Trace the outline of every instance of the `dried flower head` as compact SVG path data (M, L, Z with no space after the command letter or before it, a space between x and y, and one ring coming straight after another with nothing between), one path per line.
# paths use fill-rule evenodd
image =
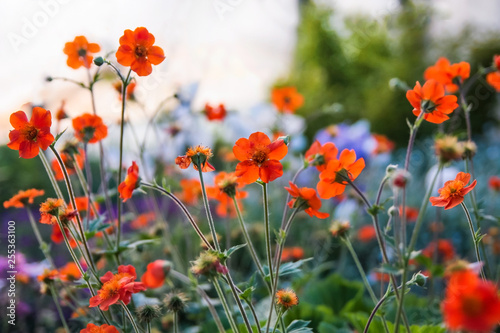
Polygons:
M140 322L147 323L151 322L153 320L162 316L161 306L154 304L146 304L136 309L137 318L138 318Z
M189 300L188 298L184 293L180 292L174 292L176 291L166 294L166 295L163 301L168 311L176 313L181 312L183 311L186 306L187 301Z

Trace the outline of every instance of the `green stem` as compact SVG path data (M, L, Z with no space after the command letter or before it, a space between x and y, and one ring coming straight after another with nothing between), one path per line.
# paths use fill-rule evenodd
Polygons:
M123 301L120 300L120 304L121 304L124 311L125 311L126 315L131 323L136 333L140 333L141 331L138 326L135 320L130 311Z
M269 214L268 194L267 187L267 183L261 183L262 187L263 195L264 215L265 225L266 250L269 273L270 279L271 289L274 290L273 283L274 279L273 270L272 260L271 247L271 238ZM271 307L272 309L272 304Z
M70 333L70 331L63 313L61 308L59 302L57 295L52 282L50 282L49 285L50 290L60 318L65 329L67 333Z
M210 230L216 250L220 252L220 246L218 241L214 223L210 209L208 198L205 187L203 177L202 169L202 165L198 165L197 167L199 175L202 194L205 210Z
M176 310L174 313L173 325L174 327L174 333L179 333L178 320L178 313Z
M277 317L276 323L278 323L278 321L280 321L282 316L284 312L283 311L283 307L280 307ZM277 328L277 324L275 324L273 329L272 333L275 333ZM283 330L287 329L283 327L282 327Z
M240 332L238 327L234 321L232 314L229 308L223 292L217 279L218 278L214 278L213 280L213 284L220 300L232 330L236 333L236 332Z
M244 221L237 201L235 197L236 196L232 196L233 203L235 208L242 232L253 260L258 269L261 276L264 282L267 286L271 293L270 283L265 279L265 274L257 254L252 241L250 237Z
M42 251L50 265L52 269L56 269L56 267L53 260L47 247L47 243L44 242L41 236L40 232L36 223L33 215L30 209L26 209L27 211L29 220L36 238Z
M43 151L40 151L39 156L45 169L53 188L56 194L59 199L64 199L62 192L53 173L50 165Z
M470 214L465 204L462 201L461 205L463 209L467 219L469 226L473 242L476 255L478 263L479 262L481 262L481 259L478 244L476 237L475 232L471 218ZM481 266L480 272L483 279L484 280L486 280L483 270Z
M244 309L240 299L239 294L237 290L229 272L226 275L228 284L229 284L231 291L240 311L240 313L243 319L245 324L248 331L248 333L252 333L252 330L251 325Z

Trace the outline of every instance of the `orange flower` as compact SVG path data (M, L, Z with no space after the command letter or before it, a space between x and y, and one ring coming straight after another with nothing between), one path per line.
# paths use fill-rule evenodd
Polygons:
M338 150L334 143L328 142L322 145L317 139L306 152L305 155L305 160L311 165L316 166L317 170L321 172L326 169L328 162L337 158Z
M124 31L124 35L119 39L120 45L116 53L117 62L124 66L130 66L132 71L136 72L140 76L146 76L152 73L152 65L159 65L165 58L163 50L159 46L154 46L155 38L145 27L137 27L134 32L128 29Z
M281 259L283 261L294 261L302 259L304 256L304 252L303 248L299 247L285 247L282 252Z
M79 270L77 265L73 262L70 262L66 264L66 265L59 269L59 276L62 281L73 281L77 280L81 278L81 273Z
M76 208L79 212L86 212L88 208L88 197L84 196L82 197L77 197L75 198ZM99 211L100 207L98 203L94 201L92 206L91 204L90 206L91 212L90 214L91 218L94 218L98 212L94 212L93 204L97 210L98 211ZM71 201L68 206L69 211L70 210L74 210L75 209L72 204Z
M95 53L100 51L100 46L95 43L88 43L86 37L82 36L76 36L73 42L67 42L64 47L63 52L68 55L67 64L70 68L77 69L83 66L89 69L92 63L93 57L90 53Z
M406 96L411 105L414 107L413 111L414 115L419 116L421 112L424 112L424 119L432 123L440 124L450 118L446 115L453 112L458 106L457 101L457 97L449 95L445 96L444 86L435 80L430 80L425 82L423 88L418 81L413 90L408 90Z
M283 140L279 139L272 142L267 135L261 132L256 132L250 135L249 139L243 138L238 139L233 148L234 156L241 162L236 165L236 176L240 177L241 181L246 184L254 183L259 177L263 183L267 183L281 177L283 173L281 163L278 161L284 158L288 151L288 147Z
M107 137L108 132L107 127L103 122L101 117L88 113L82 115L73 119L72 123L75 133L75 137L79 140L85 143L94 143L99 141Z
M137 229L141 229L147 227L149 222L155 220L156 216L154 212L147 212L149 213L144 213L139 215L136 219L131 222L131 228L137 230Z
M434 66L430 66L424 73L424 77L427 81L433 79L443 85L448 93L453 93L457 91L459 87L454 83L458 80L462 81L470 77L470 64L466 62L462 62L453 64L450 64L449 60L443 57L439 58Z
M79 332L82 333L119 333L118 329L114 326L106 324L99 326L89 323L86 327Z
M63 120L64 119L68 118L67 112L66 114L64 107L65 103L65 100L63 100L59 109L57 110L56 115L56 120L59 121Z
M344 149L341 153L338 160L336 159L330 161L327 165L326 169L321 172L319 176L320 180L317 185L318 195L325 200L343 193L347 184L348 184L347 179L353 180L357 178L365 166L365 163L363 158L356 160L356 154L354 150L350 150Z
M496 176L491 176L488 183L490 188L491 189L496 192L499 192L500 190L500 177ZM5 208L5 204L4 202L4 206Z
M56 223L52 225L52 230L51 239L54 243L59 244L64 241L64 237L59 226L60 225ZM67 239L68 237L69 244L71 248L75 248L77 245L77 243L72 237L69 230L66 228L64 228Z
M241 183L239 178L233 173L220 172L214 179L215 186L207 186L206 191L209 198L217 200L219 202L216 208L216 212L219 216L224 217L228 216L228 211L230 217L236 217L236 212L232 200L233 195L239 203L240 199L247 197L247 192L238 190L238 188L241 188L245 185Z
M275 295L276 299L276 304L286 310L292 307L297 305L299 302L298 298L296 294L293 290L289 289L282 289L277 291Z
M40 222L44 224L52 224L56 223L56 216L59 216L60 210L61 209L62 209L64 205L64 201L61 199L48 198L47 200L40 205L40 211L41 215Z
M45 268L42 274L38 275L37 278L38 281L46 283L49 283L53 281L58 277L58 273L57 270L50 270L46 268Z
M30 189L23 191L21 190L15 195L11 198L3 203L4 208L8 208L13 207L18 208L22 208L29 204L33 204L34 200L34 198L40 196L44 195L44 190Z
M371 274L374 280L381 282L386 282L386 283L390 282L390 276L389 274L376 271Z
M385 135L377 134L373 134L372 137L374 138L376 142L376 146L372 152L375 155L387 153L391 152L394 148L395 146L394 142L388 139Z
M118 185L118 190L120 197L125 202L132 197L132 193L139 185L139 169L134 160L129 168L128 167L127 175L124 181Z
M100 279L103 284L97 295L90 298L90 307L94 307L99 306L102 311L107 311L110 305L114 304L121 300L125 304L129 304L133 293L136 293L147 289L142 282L135 282L137 275L134 267L130 265L127 266L121 265L118 268L118 273L114 274L109 271Z
M361 242L366 243L376 238L376 231L373 225L367 225L362 227L358 230L357 238L361 241Z
M500 55L494 55L493 60L493 65L499 72L500 70Z
M329 217L329 213L319 212L319 210L321 207L321 202L319 198L318 198L314 189L305 187L299 188L294 184L290 180L289 184L290 188L284 187L289 192L293 199L287 204L291 208L295 208L304 210L311 217L315 216L318 218L323 219Z
M208 119L208 120L212 121L214 120L221 121L226 117L227 113L224 104L220 104L216 107L209 106L208 102L205 106L205 110L204 111Z
M431 242L423 251L422 249L422 255L429 258L433 258L436 251L438 260L443 260L441 261L447 262L455 258L455 251L452 243L448 240L443 239L439 239L439 240Z
M136 86L137 85L135 81L131 81L127 86L126 91L126 100L135 100L135 96L134 94ZM112 85L119 94L119 97L118 95L120 102L122 99L122 94L121 96L122 90L122 83L121 81L117 81Z
M168 272L170 268L169 262L165 260L156 260L153 262L148 264L146 271L141 278L142 283L148 288L158 288L162 286L165 282L166 272Z
M407 206L405 210L405 213L407 222L415 222L418 217L419 211L419 209L413 207L409 207ZM399 208L399 215L402 216L403 210L401 205Z
M78 154L71 155L70 153L63 152L62 151L60 155L63 162L69 175L74 174L76 170L75 164L81 169L83 168L85 155L84 150L80 148L78 150ZM51 163L52 168L54 172L56 180L64 180L64 175L60 166L57 159L53 159Z
M431 197L430 201L433 206L442 207L449 209L454 207L458 205L463 202L465 195L473 189L476 185L477 181L475 180L468 186L464 186L470 181L471 175L463 172L459 172L454 180L452 180L445 182L444 187L438 190L440 197Z
M201 185L199 180L195 179L183 179L179 182L183 192L177 194L178 198L186 204L189 205L197 205L198 201L202 194Z
M445 324L450 329L456 331L481 332L485 333L492 332L500 320L500 300L497 288L493 282L480 279L478 276L469 269L464 269L452 273L445 293L445 297L441 305Z
M6 145L11 149L19 151L19 157L27 159L32 158L38 155L39 149L46 150L54 140L53 136L50 132L50 127L52 123L50 110L48 111L40 107L34 107L32 113L31 119L29 121L25 112L21 111L18 111L10 115L10 122L14 129L9 132L9 136L10 142Z
M199 145L193 148L191 146L186 153L186 155L176 157L175 163L182 169L185 169L189 167L192 162L195 170L198 170L198 166L201 165L202 172L210 172L216 169L208 162L209 158L213 156L211 149L207 147Z
M487 83L493 87L497 92L500 92L500 72L498 71L494 71L496 72L489 73L486 75L486 79Z
M299 93L297 91L295 87L284 87L282 88L277 88L273 89L272 94L272 102L279 112L286 113L294 113L296 109L300 108L304 102L304 97Z

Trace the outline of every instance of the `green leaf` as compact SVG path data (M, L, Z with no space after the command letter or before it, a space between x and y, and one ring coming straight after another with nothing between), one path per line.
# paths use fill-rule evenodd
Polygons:
M255 289L256 288L252 286L247 288L239 295L240 298L246 301L251 302L252 296L252 294Z
M287 328L287 332L290 333L304 333L313 332L312 328L307 327L310 323L310 321L298 320L293 320Z
M306 262L307 262L313 259L314 258L309 258L305 259L299 260L295 262L288 262L281 265L279 271L279 276L284 276L294 274L302 272L301 271L300 267ZM269 280L269 270L268 266L264 265L263 268L265 274L266 274L265 278Z
M67 128L65 129L61 132L57 134L54 140L50 146L55 147L56 142L57 142L62 135L66 132Z
M246 246L247 246L246 242L245 244L242 244L236 245L224 251L223 254L226 257L224 258L229 258L232 254L233 253L237 250Z
M379 268L375 270L382 273L397 275L401 275L403 271L400 267L397 267L393 265L389 264L381 264L383 265Z

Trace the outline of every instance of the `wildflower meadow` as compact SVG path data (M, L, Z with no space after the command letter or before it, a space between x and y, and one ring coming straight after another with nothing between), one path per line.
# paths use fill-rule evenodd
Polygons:
M9 182L8 197L3 201L0 260L1 332L151 333L156 332L218 333L395 332L433 333L456 332L496 332L500 323L500 295L498 289L500 269L500 212L498 208L500 187L498 124L488 120L489 130L475 130L473 119L481 114L474 101L479 83L495 97L500 90L500 53L489 52L486 65L438 54L410 79L395 78L381 86L376 98L391 91L405 102L383 110L388 118L403 119L384 133L384 120L374 125L362 113L359 119L342 119L335 110L331 119L308 106L317 98L304 88L309 82L278 82L268 90L268 98L246 116L221 101L197 110L191 105L198 88L195 83L158 97L159 105L148 109L138 93L144 78L157 76L157 67L170 57L155 37L164 32L150 30L147 26L127 26L113 46L101 44L98 38L79 35L60 47L70 69L84 74L85 80L50 75L44 83L45 89L56 89L58 83L84 91L92 108L78 115L64 105L73 97L65 96L59 109L48 110L43 104L16 109L10 113L10 130L3 133L7 156L18 158L17 166L35 160L39 169L26 172L25 182ZM106 107L95 101L101 90L110 88L121 111L116 123L105 120ZM342 67L359 72L355 64L344 62ZM48 186L35 187L30 174Z

